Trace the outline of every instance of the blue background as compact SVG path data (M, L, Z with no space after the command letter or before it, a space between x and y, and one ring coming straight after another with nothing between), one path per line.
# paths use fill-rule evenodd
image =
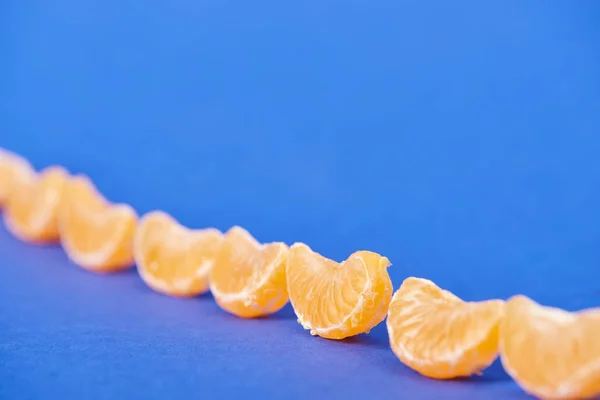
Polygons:
M131 203L140 213L162 208L190 227L243 225L262 241L306 242L322 254L340 261L359 248L388 255L395 289L407 275L426 277L466 299L475 300L524 293L545 304L576 309L600 304L600 3L535 1L322 1L278 2L78 0L45 2L4 0L0 5L0 145L28 157L38 169L54 162L90 175L111 200ZM210 296L184 301L158 295L145 287L134 271L113 276L96 276L70 265L59 248L36 248L20 243L0 230L0 399L146 399L231 397L240 390L248 397L315 398L334 396L423 399L526 398L496 363L483 377L463 381L437 382L422 378L402 365L390 351L384 324L370 334L338 343L312 337L297 324L290 306L267 320L241 321L220 311Z

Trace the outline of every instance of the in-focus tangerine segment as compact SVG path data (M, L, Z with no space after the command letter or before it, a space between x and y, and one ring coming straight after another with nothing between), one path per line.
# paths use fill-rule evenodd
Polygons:
M505 305L502 300L491 300L479 302L465 302L453 294L440 288L429 280L411 277L406 279L394 295L388 311L387 326L392 350L403 363L423 375L438 379L446 379L470 376L478 373L490 365L498 356L498 334L499 326L504 314Z
M288 289L291 302L300 324L312 334L331 339L340 339L368 332L385 318L392 295L393 287L387 269L391 265L388 259L376 253L365 251L354 252L345 262L338 263L313 252L306 244L296 243L290 248L288 260L287 277Z
M154 211L144 215L141 219L137 229L134 244L134 254L139 273L147 285L156 291L165 294L180 297L191 297L207 292L209 288L209 275L223 239L222 233L216 229L211 228L194 230L186 228L177 222L173 217L162 211Z
M24 241L34 243L57 243L59 239L58 219L65 186L69 177L68 171L59 166L51 166L36 174L32 171L21 176L21 181L13 187L6 203L4 217L6 227L14 235Z
M69 258L76 264L86 269L96 272L112 272L125 269L133 266L133 240L137 223L137 215L133 208L124 204L112 204L99 193L90 179L82 174L71 179L67 187L60 218L60 225L61 242Z
M223 309L241 318L251 318L263 316L274 313L284 307L288 300L285 274L287 261L288 247L283 243L275 243L261 244L249 233L241 227L235 226L226 232L209 278L211 291L218 305Z
M523 390L532 395L542 399L586 399L600 397L600 307L576 312L568 312L557 308L545 307L524 296L520 295L511 298L507 303L506 316L501 324L500 335L500 354L504 368Z

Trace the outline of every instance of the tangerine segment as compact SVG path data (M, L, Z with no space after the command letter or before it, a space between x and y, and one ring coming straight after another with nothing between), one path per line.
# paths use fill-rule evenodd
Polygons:
M260 244L244 229L236 226L230 229L225 235L210 275L210 289L218 305L223 309L239 317L248 318L263 316L273 313L283 308L288 301L285 272L287 261L288 247L283 243Z
M393 296L388 313L387 326L392 350L403 363L425 376L438 379L448 379L476 374L493 363L498 354L498 335L499 325L504 314L504 302L500 300L492 300L480 302L465 302L453 294L440 288L429 280L409 277L403 283Z
M133 266L133 239L137 223L137 214L130 205L120 204L112 204L103 197L87 177L81 175L73 178L67 187L65 198L60 219L61 242L69 258L77 265L96 272L111 272L121 270Z
M23 180L13 187L5 206L4 220L8 230L17 237L25 241L35 243L51 243L59 241L58 217L64 190L69 174L65 169L59 166L50 166L36 175L33 171L22 176Z
M6 203L15 186L24 181L27 181L35 173L28 161L12 152L0 148L0 207Z
M393 288L387 269L390 265L389 259L368 251L359 251L354 253L344 262L338 263L313 252L306 244L296 243L290 249L287 272L287 283L291 302L300 324L312 334L331 339L341 339L363 333L367 333L375 326L385 319Z
M500 329L500 350L502 363L506 371L526 392L539 398L551 399L594 398L600 395L600 307L573 313L555 308L541 306L527 297L518 295L508 300L505 318Z
M134 246L135 259L140 276L151 288L160 293L181 297L191 297L209 291L209 274L223 238L222 233L215 229L192 230L184 227L166 213L159 211L154 211L147 214L141 219L135 235Z

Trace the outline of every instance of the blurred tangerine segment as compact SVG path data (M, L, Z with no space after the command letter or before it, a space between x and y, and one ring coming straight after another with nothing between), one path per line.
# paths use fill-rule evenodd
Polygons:
M387 269L391 265L387 258L369 251L359 251L352 254L346 261L339 263L313 252L306 244L298 243L291 247L288 261L287 276L288 289L291 302L300 324L312 334L331 339L341 339L363 333L367 333L375 326L384 320L390 303L393 287Z
M7 229L14 235L22 240L33 243L57 243L59 239L58 218L65 187L69 177L68 171L59 166L51 166L37 174L33 172L23 174L20 182L13 187L5 205L4 219Z
M600 308L589 309L578 312L568 312L560 309L542 306L527 297L519 295L512 298L507 302L506 316L500 328L500 351L502 363L506 371L527 393L542 399L576 399L597 398L600 394Z
M125 269L133 266L133 240L137 222L137 213L128 205L111 203L102 196L88 177L79 175L72 178L67 186L59 223L62 244L69 258L76 264L82 267L95 272L112 272Z
M31 176L35 174L33 169L27 160L9 151L0 148L0 208L7 202L9 197L15 186L24 181L28 181Z
M218 305L223 309L241 318L251 318L263 316L274 313L284 307L288 300L285 273L287 260L288 248L284 243L278 243L260 244L252 235L242 228L237 226L231 228L225 235L210 275L210 289Z
M180 297L192 297L207 292L209 288L209 275L223 239L222 232L212 228L192 230L181 225L174 218L162 211L154 211L147 214L141 219L136 232L134 243L135 260L141 277L147 285L156 291L165 294Z
M498 357L499 336L499 326L504 314L505 304L503 300L491 300L479 302L465 302L450 292L442 289L429 280L409 277L394 294L388 311L387 326L392 350L403 363L424 376L437 379L448 379L478 374L492 363Z

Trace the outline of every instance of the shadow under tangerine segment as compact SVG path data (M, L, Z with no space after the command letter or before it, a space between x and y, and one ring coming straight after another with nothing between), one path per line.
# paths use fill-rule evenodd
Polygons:
M143 281L156 291L172 296L191 297L210 289L221 308L242 318L252 318L276 312L290 300L299 323L312 334L331 339L341 339L367 332L386 318L391 347L401 361L423 375L441 380L477 374L488 366L500 355L505 369L525 391L535 396L548 399L591 398L600 393L600 308L573 313L541 306L520 295L507 301L465 302L425 279L407 278L392 297L393 286L387 270L390 264L386 257L367 251L355 252L343 263L337 263L314 252L306 245L299 243L289 248L283 243L261 244L242 228L234 226L224 235L213 229L189 230L162 211L147 214L140 222L134 210L128 205L111 203L98 192L89 178L82 176L71 177L62 167L52 167L38 173L20 156L0 149L0 203L3 207L5 225L18 238L32 243L61 242L68 256L75 264L94 272L109 272L132 267L136 262Z

